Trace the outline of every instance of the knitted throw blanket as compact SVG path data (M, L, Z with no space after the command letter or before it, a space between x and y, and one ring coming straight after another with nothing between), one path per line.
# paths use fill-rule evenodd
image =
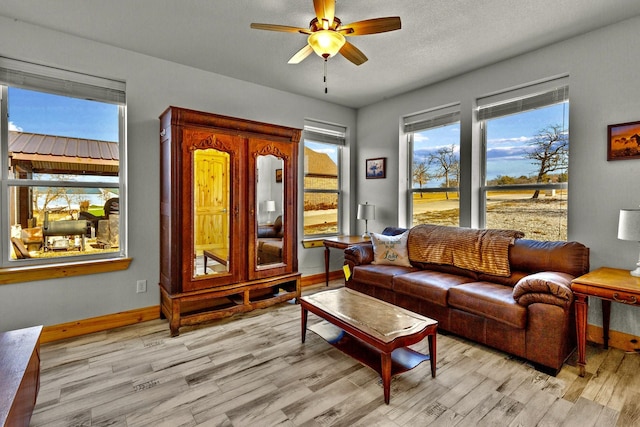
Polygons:
M508 254L510 246L514 243L515 239L525 237L523 232L512 230L479 230L467 228L431 225L417 225L410 230L408 238L408 247L409 259L414 262L418 262L453 265L460 268L493 275L507 277L511 275Z

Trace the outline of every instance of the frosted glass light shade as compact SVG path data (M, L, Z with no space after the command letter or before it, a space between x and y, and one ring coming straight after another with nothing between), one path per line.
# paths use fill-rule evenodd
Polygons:
M308 39L308 43L313 49L316 54L326 59L333 56L338 53L345 43L346 41L345 37L341 34L332 30L319 30L309 35Z

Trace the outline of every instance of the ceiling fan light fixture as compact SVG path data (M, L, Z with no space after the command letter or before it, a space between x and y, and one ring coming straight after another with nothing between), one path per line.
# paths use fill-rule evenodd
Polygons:
M333 30L320 30L312 33L308 38L308 43L317 55L326 59L337 54L344 45L346 41L345 37L341 34Z

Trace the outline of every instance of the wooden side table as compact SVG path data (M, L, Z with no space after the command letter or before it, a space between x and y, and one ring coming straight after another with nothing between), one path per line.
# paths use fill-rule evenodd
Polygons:
M369 242L369 239L365 239L361 236L340 235L338 236L328 237L323 240L323 244L325 247L325 272L326 286L328 286L329 278L329 270L330 252L330 248L336 248L342 250L346 249L348 246L360 243Z
M603 318L603 333L604 349L608 348L610 311L612 301L630 305L640 305L640 278L631 276L628 270L602 267L577 278L572 281L571 288L574 292L576 303L576 326L578 346L578 352L579 376L585 376L588 300L589 296L601 298Z

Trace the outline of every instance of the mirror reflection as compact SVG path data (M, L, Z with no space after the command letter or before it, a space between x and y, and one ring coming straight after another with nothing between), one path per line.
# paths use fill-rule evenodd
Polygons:
M259 155L255 164L257 168L256 175L257 179L256 186L256 201L258 226L257 231L257 265L261 266L273 264L282 263L283 259L282 253L283 247L284 223L283 209L284 193L283 172L284 160L272 155Z
M230 157L229 153L212 149L194 150L193 157L193 204L194 246L193 250L194 258L194 277L198 277L229 272L229 237L230 215Z

